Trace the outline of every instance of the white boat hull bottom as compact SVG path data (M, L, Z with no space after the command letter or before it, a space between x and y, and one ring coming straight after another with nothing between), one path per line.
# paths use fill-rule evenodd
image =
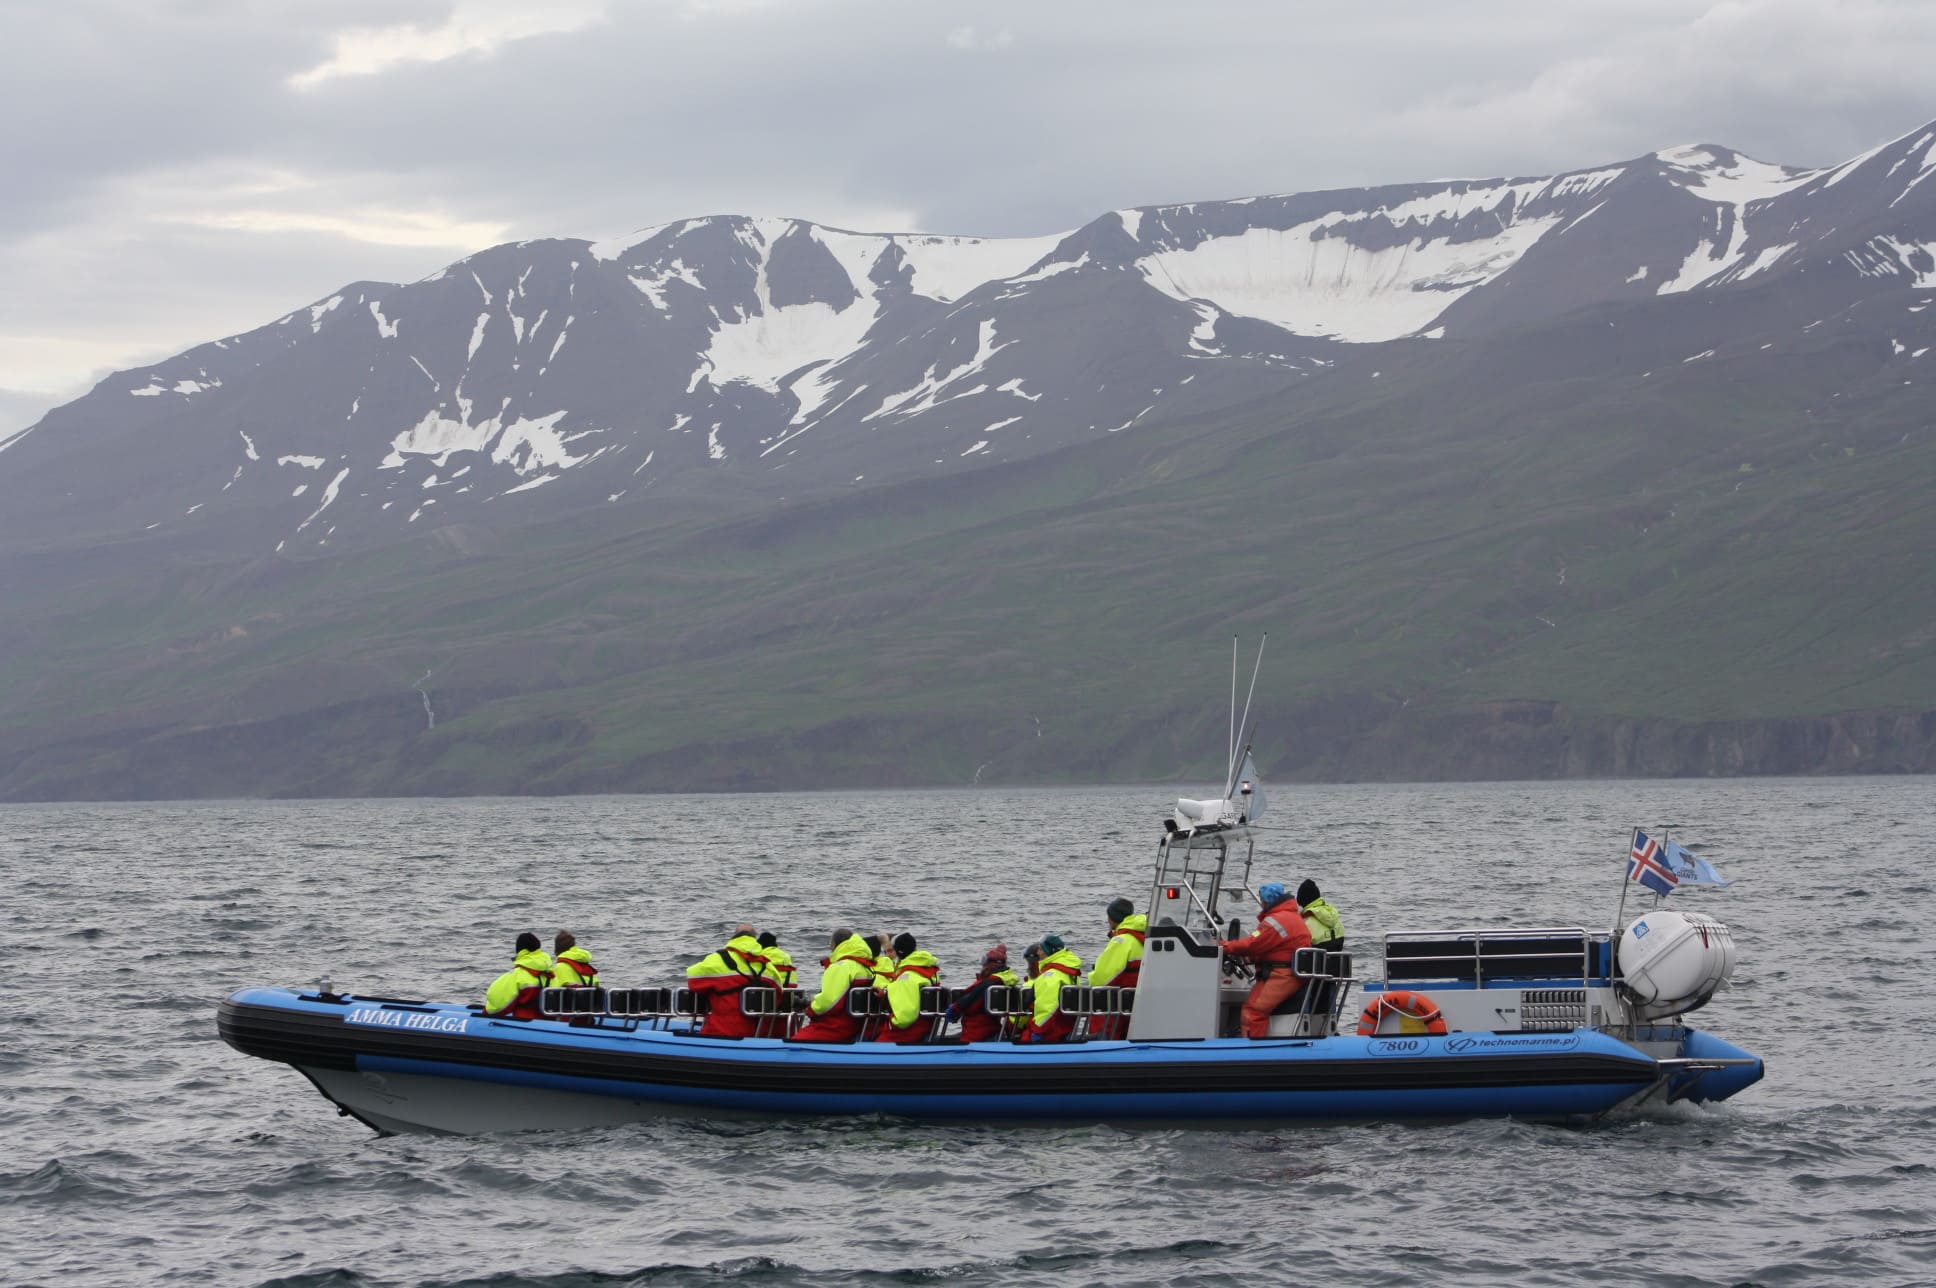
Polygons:
M385 1134L471 1135L512 1130L572 1130L614 1126L667 1117L723 1117L718 1110L695 1111L677 1104L556 1090L542 1090L488 1081L387 1072L299 1068L324 1095L350 1116Z

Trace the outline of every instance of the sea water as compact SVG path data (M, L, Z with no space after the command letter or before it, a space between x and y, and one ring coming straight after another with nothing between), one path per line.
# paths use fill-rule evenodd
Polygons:
M1767 1059L1767 1078L1734 1100L1569 1128L1504 1121L1204 1130L926 1125L890 1120L656 1122L614 1129L469 1138L378 1137L325 1102L295 1070L238 1054L215 1037L215 1003L238 986L331 980L348 990L473 1001L507 964L518 932L573 929L614 986L670 983L744 919L777 932L812 980L831 925L914 932L959 984L986 947L1057 933L1092 961L1112 896L1146 898L1165 787L871 794L11 806L0 809L0 928L11 986L0 1051L0 1281L10 1284L468 1285L887 1284L1936 1284L1935 796L1927 779L1400 786L1273 787L1254 881L1316 879L1340 910L1364 971L1382 931L1494 925L1609 926L1620 904L1629 827L1664 829L1708 855L1736 884L1672 898L1730 923L1740 955L1735 982L1695 1022Z

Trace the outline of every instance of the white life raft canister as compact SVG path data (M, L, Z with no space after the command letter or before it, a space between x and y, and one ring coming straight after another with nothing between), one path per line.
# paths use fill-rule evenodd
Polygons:
M1624 989L1636 1004L1641 1019L1656 1019L1683 1013L1704 1004L1731 977L1736 957L1728 927L1713 917L1693 912L1655 911L1629 924L1619 944L1618 957Z

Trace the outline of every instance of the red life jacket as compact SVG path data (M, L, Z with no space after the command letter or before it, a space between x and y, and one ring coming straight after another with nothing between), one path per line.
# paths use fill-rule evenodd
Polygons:
M553 987L574 988L591 988L597 973L596 967L591 964L567 958L560 958L555 961L553 975ZM560 968L570 967L575 977L571 982L559 978Z
M512 1002L501 1015L510 1018L526 1020L534 1020L544 1018L539 1006L540 997L544 988L551 986L552 972L528 972L538 977L539 983L519 989Z
M1128 988L1136 986L1139 982L1143 958L1139 956L1131 960L1110 982L1111 986ZM1133 937L1138 944L1144 944L1146 940L1146 932L1124 929L1116 933Z
M845 1000L855 989L871 989L874 984L872 972L874 961L872 957L852 953L825 960L828 965L840 960L855 961L867 968L865 973L857 976L852 980L840 999L823 1014L813 1016L788 1040L814 1042L853 1042L860 1034L864 1021L849 1012Z
M932 1018L922 1017L917 1014L916 1019L904 1028L895 1026L890 1013L876 1037L877 1041L895 1044L917 1044L925 1041L933 1030ZM913 974L931 984L941 972L938 966L902 966L895 971L895 980L905 974Z
M953 1010L961 1026L961 1037L964 1042L981 1042L998 1040L1002 1031L1002 1019L987 1010L987 991L990 986L1009 986L998 974L981 975L966 991Z

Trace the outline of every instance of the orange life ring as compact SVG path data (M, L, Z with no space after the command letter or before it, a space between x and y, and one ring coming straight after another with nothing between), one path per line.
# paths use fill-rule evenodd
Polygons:
M1377 1034L1381 1020L1389 1012L1418 1023L1422 1028L1401 1028L1401 1032L1422 1032L1434 1035L1444 1035L1449 1031L1438 1007L1427 995L1400 990L1379 993L1361 1012L1356 1032L1362 1036L1373 1036Z

